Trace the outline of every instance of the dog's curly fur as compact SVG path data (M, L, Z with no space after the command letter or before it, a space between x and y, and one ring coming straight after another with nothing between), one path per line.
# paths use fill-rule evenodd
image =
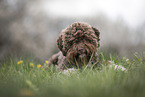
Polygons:
M61 66L59 67L64 67L62 66L63 64L67 67L75 66L78 65L80 67L85 63L83 62L88 63L90 60L96 62L98 59L97 53L97 49L100 45L100 34L99 30L93 27L86 23L76 22L66 28L67 29L62 30L62 32L58 39L57 38L57 43L58 47L60 50L60 52L52 56L49 60L48 66L50 64L55 64Z

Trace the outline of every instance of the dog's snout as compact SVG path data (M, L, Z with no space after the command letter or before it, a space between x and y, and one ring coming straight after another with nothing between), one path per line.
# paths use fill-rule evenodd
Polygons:
M84 54L80 55L79 54L79 58L85 58L87 56Z
M86 54L86 50L83 48L78 48L78 54Z
M78 48L78 51L83 51L83 48Z

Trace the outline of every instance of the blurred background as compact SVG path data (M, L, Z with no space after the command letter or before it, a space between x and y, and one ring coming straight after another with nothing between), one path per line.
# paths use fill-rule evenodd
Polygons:
M16 56L25 56L30 55L34 56L39 59L42 60L48 59L52 54L57 52L58 50L56 43L56 40L60 33L62 29L63 29L74 22L86 22L95 27L99 29L101 33L101 45L100 50L105 52L109 54L110 53L114 53L120 56L125 56L129 57L135 52L145 52L145 0L86 0L0 0L0 62L11 55Z

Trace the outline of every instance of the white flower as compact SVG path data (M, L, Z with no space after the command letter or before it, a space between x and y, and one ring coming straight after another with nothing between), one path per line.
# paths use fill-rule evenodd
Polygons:
M63 71L64 74L68 74L67 73L76 71L77 70L73 68L69 68L69 69Z
M118 70L127 71L127 69L121 65L117 65L113 62L115 61L108 61L110 66L110 68L114 68L114 70Z
M123 71L127 71L127 69L121 65L119 65L117 69L121 69Z

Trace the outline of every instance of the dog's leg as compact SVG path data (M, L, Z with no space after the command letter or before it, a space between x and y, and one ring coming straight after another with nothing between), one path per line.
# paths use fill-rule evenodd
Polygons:
M94 66L92 67L97 67L101 66L101 62L99 58L99 55L96 53L94 58L92 59L92 63Z
M46 68L50 66L51 65L58 65L59 56L61 55L61 52L59 52L55 54L49 59L47 64L44 64L43 68Z
M61 51L59 51L59 52L55 54L49 59L47 64L44 64L42 68L46 68L50 66L51 65L55 65L57 70L61 70L65 68L64 67L63 64L66 63L66 57L64 56L63 55Z
M62 52L59 52L55 54L49 59L49 64L58 65L58 59L61 53Z
M91 65L98 65L98 64L100 60L99 61L99 56L96 52L93 58L92 58L89 64ZM90 64L90 63L91 63L92 64Z

